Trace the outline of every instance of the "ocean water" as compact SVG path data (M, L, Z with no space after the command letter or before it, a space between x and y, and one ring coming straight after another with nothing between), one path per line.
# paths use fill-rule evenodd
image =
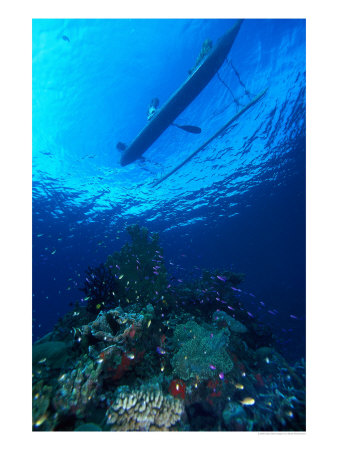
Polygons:
M161 107L187 78L206 39L216 42L236 21L227 19L49 20L35 19L32 24L33 198L33 343L53 331L57 321L79 309L89 267L96 268L131 240L126 227L136 224L158 234L162 255L166 265L168 284L190 286L190 297L195 297L191 283L202 278L203 269L209 271L213 284L217 275L227 278L224 272L244 273L244 280L232 290L244 313L271 329L274 341L260 347L272 346L291 365L305 357L305 20L245 20L222 67L203 90L174 121L181 125L193 125L201 128L201 134L192 134L170 125L143 155L146 160L138 160L124 167L120 165L121 152L115 147L118 142L130 144L147 122L147 113L150 100L157 96ZM245 105L266 88L265 96L179 170L155 187L155 182L168 173L214 134ZM205 314L194 312L195 302L188 297L183 305L180 290L171 292L176 299L164 313L180 316L184 313L210 324L210 315L219 305L213 302ZM300 414L294 427L286 418L271 429L305 429ZM198 424L189 419L182 427L187 430L198 429ZM74 429L76 425L60 421L56 429ZM250 421L259 423L257 416L249 416L247 429L258 429ZM198 408L192 413L189 405L185 405L188 417L198 416ZM220 430L243 425L227 425L224 418ZM87 422L80 413L78 420ZM125 385L123 376L118 386Z

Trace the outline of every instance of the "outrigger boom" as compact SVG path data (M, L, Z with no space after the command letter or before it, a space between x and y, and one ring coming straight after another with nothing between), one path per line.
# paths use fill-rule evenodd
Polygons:
M212 141L217 137L225 132L228 127L244 113L251 107L255 104L266 94L267 88L259 94L249 103L244 107L237 113L223 126L210 138L204 143L181 163L173 169L168 173L154 183L153 186L154 187L160 184L183 166L192 159L195 155L201 151Z

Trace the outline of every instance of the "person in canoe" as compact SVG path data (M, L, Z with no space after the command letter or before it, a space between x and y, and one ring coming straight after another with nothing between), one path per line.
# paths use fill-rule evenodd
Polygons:
M206 57L210 52L212 48L212 40L208 39L207 39L203 42L201 50L198 56L194 67L187 72L191 75L198 67L199 67Z
M152 119L156 113L157 110L159 106L159 99L157 98L153 98L151 101L151 102L148 109L147 118L148 121Z

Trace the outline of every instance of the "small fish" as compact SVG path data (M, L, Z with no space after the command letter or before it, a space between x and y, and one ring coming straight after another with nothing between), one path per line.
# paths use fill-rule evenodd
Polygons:
M228 279L225 277L221 276L217 275L217 278L222 281L224 282Z
M224 373L222 372L220 374L219 372L219 377L222 381L224 378Z
M236 389L243 390L244 388L245 387L241 384L239 383L236 383L235 386Z
M64 35L63 34L62 38L64 41L69 42L70 42L70 40L68 36Z
M212 370L216 370L216 367L213 365L209 365L210 369Z
M126 355L129 360L130 358L132 361L135 357L135 356L131 351L130 353L126 353L128 354Z
M248 311L247 310L247 314L251 317L253 318L254 317L253 314Z
M244 406L251 406L255 404L255 399L251 397L245 397L244 399L239 402Z
M293 315L290 315L290 318L297 319L297 317Z
M46 412L45 414L38 419L35 423L34 425L38 427L39 426L46 420L48 416Z
M164 349L158 346L156 348L157 353L161 354L159 355L164 355L166 352Z
M116 263L116 267L119 271L120 269L120 268Z
M233 307L229 306L227 306L227 308L233 311L235 311L235 309Z
M242 290L240 289L236 289L238 288L231 287L231 289L235 291L242 292Z
M120 280L125 276L123 274L119 276L118 279Z
M151 324L151 320L149 320L147 324L147 327L148 329Z
M56 250L55 250L50 253L53 255L56 253Z

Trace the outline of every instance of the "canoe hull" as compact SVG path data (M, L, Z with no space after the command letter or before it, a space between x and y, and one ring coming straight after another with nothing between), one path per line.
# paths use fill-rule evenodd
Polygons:
M234 26L226 33L222 36L217 44L204 61L188 78L179 89L175 92L150 121L141 131L131 144L123 152L120 162L122 166L126 166L142 156L142 155L185 109L191 103L210 81L220 68L224 62L235 40L241 26L243 20L238 20Z

